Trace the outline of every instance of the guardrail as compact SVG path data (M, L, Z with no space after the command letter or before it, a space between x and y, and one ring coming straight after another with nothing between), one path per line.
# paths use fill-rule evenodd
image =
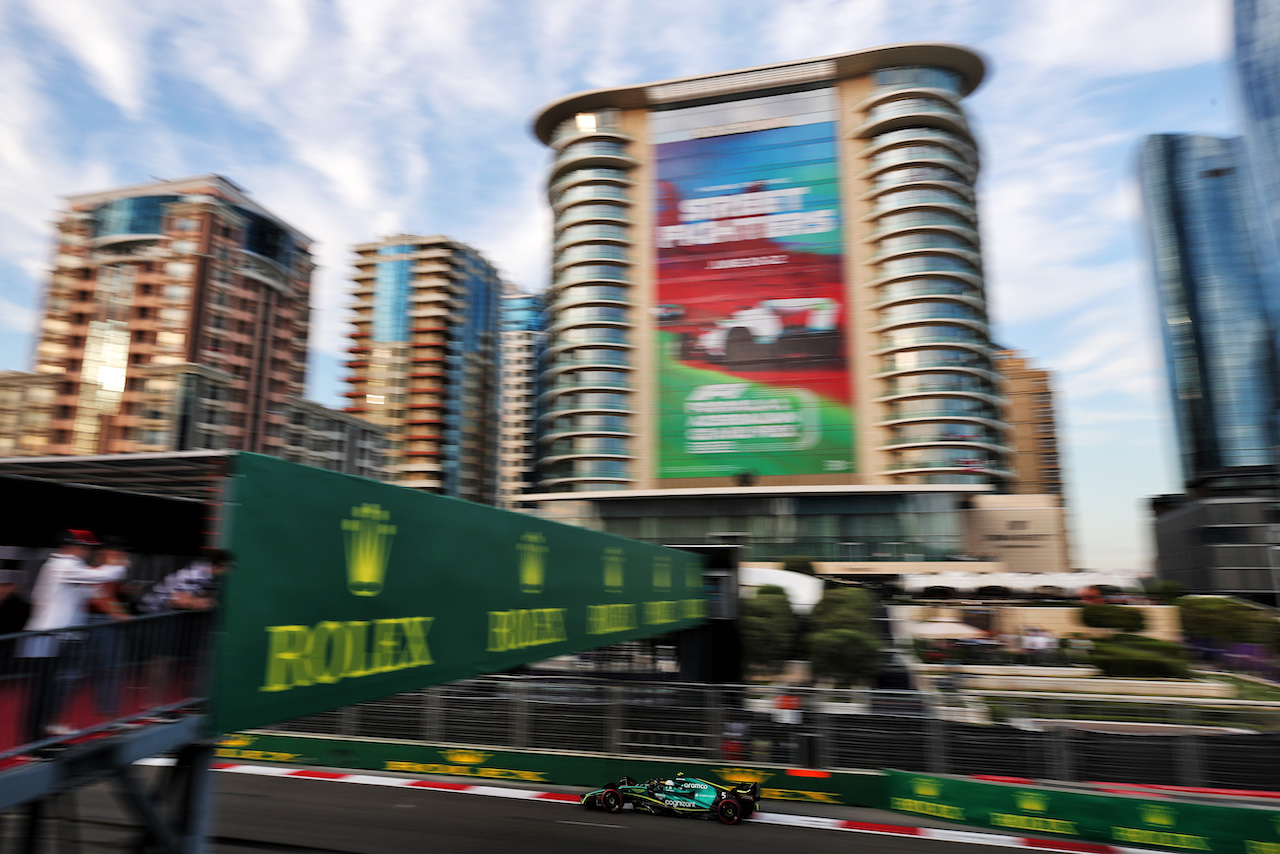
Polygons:
M112 728L126 729L133 721L196 705L206 698L206 667L212 614L186 611L146 616L43 632L29 632L0 636L0 759L27 754L48 746Z
M1037 709L1023 705L1005 720L977 722L943 697L911 692L807 689L485 676L290 721L265 731L493 748L591 753L620 757L768 763L832 770L899 769L937 774L994 775L1023 778L1256 789L1276 789L1275 767L1280 767L1280 708L1263 704L1213 706L1212 723L1228 732L1186 730L1200 721L1172 711L1181 727L1166 730L1159 719L1142 732L1108 732L1034 723ZM1113 697L1110 701L1158 719L1162 705L1148 698L1136 703ZM1071 721L1070 709L1045 707L1044 720Z

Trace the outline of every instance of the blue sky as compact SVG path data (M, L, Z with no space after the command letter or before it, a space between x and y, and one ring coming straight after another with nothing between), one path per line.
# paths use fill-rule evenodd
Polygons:
M978 49L989 62L988 80L967 103L983 148L980 210L995 335L1055 372L1077 566L1102 569L1146 569L1152 552L1145 496L1176 489L1176 472L1134 169L1137 144L1144 134L1166 132L1231 133L1238 129L1227 0L647 0L228 0L200 3L165 0L0 0L0 362L0 369L27 370L60 196L131 183L211 172L223 173L319 242L309 396L334 406L342 389L338 360L345 345L347 246L395 229L446 234L479 247L515 282L531 291L547 284L550 218L542 191L548 153L529 134L529 118L545 103L569 93L912 41L948 41Z

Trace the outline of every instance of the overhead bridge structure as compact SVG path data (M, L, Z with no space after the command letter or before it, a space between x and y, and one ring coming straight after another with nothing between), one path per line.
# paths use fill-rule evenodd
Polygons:
M0 703L7 704L0 728L0 811L23 804L28 845L36 845L50 796L96 780L112 779L161 847L177 852L202 850L209 792L207 769L216 737L432 685L626 641L700 627L710 603L731 601L729 575L704 572L702 556L252 454L231 451L178 454L0 459L0 492L9 511L0 521L0 546L10 565L36 566L60 529L79 526L126 539L141 553L152 577L215 546L233 551L237 563L222 581L219 607L212 615L172 614L60 633L61 664L38 664L24 654L34 635L0 636ZM172 778L150 793L134 778L130 763L162 751L178 755ZM55 717L37 721L31 705L56 685Z

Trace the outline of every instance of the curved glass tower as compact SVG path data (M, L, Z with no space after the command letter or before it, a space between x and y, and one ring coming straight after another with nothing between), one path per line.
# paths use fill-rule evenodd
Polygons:
M573 95L547 106L535 120L535 134L553 150L548 195L555 215L553 274L547 317L547 363L540 396L542 492L563 492L741 485L854 484L1001 484L1010 479L1007 414L992 361L974 184L981 164L961 102L982 80L983 64L975 54L952 45L912 44L692 78Z
M1258 231L1242 140L1182 135L1149 136L1140 150L1140 172L1160 308L1171 399L1184 477L1188 482L1220 468L1271 464L1276 437L1274 418L1277 382L1275 351L1265 303L1265 279Z

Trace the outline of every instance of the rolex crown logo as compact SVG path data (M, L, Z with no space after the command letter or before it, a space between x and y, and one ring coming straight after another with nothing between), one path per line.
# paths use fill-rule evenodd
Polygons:
M356 596L376 596L381 592L396 527L387 523L391 514L375 504L365 504L352 508L351 517L342 522L345 539L349 591Z
M1174 827L1176 823L1176 812L1172 807L1160 804L1144 804L1139 807L1142 819L1147 825L1162 827Z
M665 556L659 556L654 558L653 565L653 589L661 591L669 590L671 586L671 577L672 575L670 558Z
M442 750L441 752L448 763L458 765L482 764L493 755L492 754L478 751L462 749L457 749L453 750Z
M225 736L218 742L218 746L224 748L243 748L252 744L255 740L255 736L253 736L236 733Z
M1018 791L1015 796L1015 800L1019 809L1028 812L1043 812L1047 809L1049 801L1048 796L1040 792Z
M604 549L603 556L603 581L605 590L609 592L620 592L624 584L625 562L625 553L622 548L613 547Z
M549 550L543 535L539 533L525 532L516 546L519 558L519 577L521 590L526 593L540 593L543 589L545 579L546 557Z
M921 797L938 797L941 793L941 784L937 781L925 778L913 778L912 783L912 789L914 794Z

